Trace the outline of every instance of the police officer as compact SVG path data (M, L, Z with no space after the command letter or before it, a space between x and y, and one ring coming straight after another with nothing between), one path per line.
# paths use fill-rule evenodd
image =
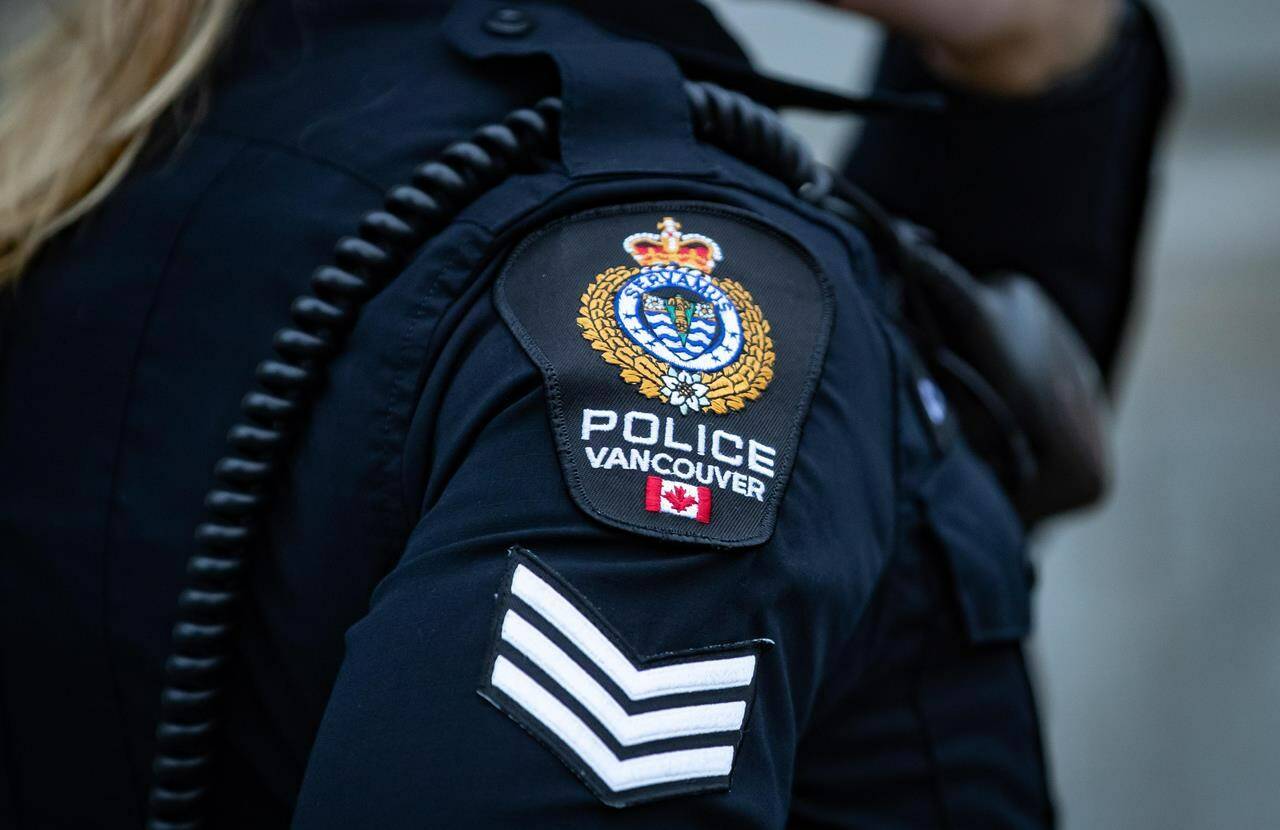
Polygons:
M750 125L716 131L695 116L717 92L688 92L685 77L776 95L705 8L688 3L267 2L175 32L201 56L229 29L217 61L138 151L125 178L77 179L97 207L51 239L52 223L7 224L9 255L43 242L8 301L0 392L0 825L20 827L276 827L1039 827L1053 823L1039 732L1021 649L1031 619L1022 525L989 469L955 435L945 399L921 394L917 359L885 296L880 257L864 230L805 198L809 167L774 163ZM1167 71L1154 25L1141 7L1082 2L1100 15L1077 17L1049 0L1025 6L1062 14L1049 28L966 30L925 4L849 2L932 44L928 54L893 39L881 67L886 90L948 92L950 117L872 121L849 171L889 207L929 226L942 246L976 269L1012 266L1040 275L1104 365L1112 361L1124 315ZM143 24L165 27L175 7L160 3Z

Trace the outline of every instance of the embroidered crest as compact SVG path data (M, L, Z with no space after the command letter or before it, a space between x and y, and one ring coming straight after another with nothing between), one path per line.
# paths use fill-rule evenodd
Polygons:
M727 414L760 397L772 380L775 355L767 321L749 291L739 282L710 274L723 257L720 246L706 235L681 233L681 223L668 216L658 223L659 233L636 233L624 238L622 247L639 263L639 267L618 266L597 274L582 296L578 322L584 337L606 362L619 368L619 376L646 397L657 399L678 409L683 416L693 412Z

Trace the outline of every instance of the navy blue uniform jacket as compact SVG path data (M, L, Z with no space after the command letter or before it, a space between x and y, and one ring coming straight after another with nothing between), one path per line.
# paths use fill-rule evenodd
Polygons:
M252 572L225 696L213 812L218 827L942 827L1044 827L1052 821L1034 709L1019 647L1031 617L1021 528L990 473L962 444L941 445L919 400L906 342L882 309L877 264L864 236L748 164L692 139L674 68L745 61L712 16L694 3L520 5L535 22L526 32L495 32L485 3L280 1L253 5L213 74L104 205L49 244L8 303L0 368L0 827L133 827L142 821L163 663L183 568L226 431L293 298L359 216L446 144L548 94L566 98L560 161L505 179L424 246L360 315L295 446ZM1150 19L1136 12L1110 55L1085 78L1036 102L1002 103L956 94L953 120L872 122L848 169L890 206L929 225L949 250L978 269L1008 265L1041 275L1105 363L1112 360L1124 316L1166 69ZM674 238L685 270L669 268L597 316L585 299L609 265L636 268ZM652 386L603 359L584 332L597 323L626 329L635 355L669 354ZM891 44L879 82L900 91L938 87L908 50ZM712 459L719 472L629 451L646 443ZM751 376L677 368L743 364L757 360ZM722 249L720 289L707 288L714 245ZM635 502L591 501L617 483ZM579 438L604 441L572 464ZM698 322L719 339L699 352Z

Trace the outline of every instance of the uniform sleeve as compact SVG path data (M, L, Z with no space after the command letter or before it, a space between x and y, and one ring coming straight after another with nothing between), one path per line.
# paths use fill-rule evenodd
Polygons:
M930 72L907 41L890 39L880 65L877 86L898 91L944 91L950 102L950 114L938 119L901 119L870 122L847 164L847 172L893 210L935 231L942 247L977 273L1019 269L1041 282L1083 334L1088 345L1108 373L1113 365L1134 288L1135 263L1151 180L1150 169L1156 141L1170 95L1169 67L1157 25L1146 7L1132 3L1115 46L1089 73L1039 98L1019 101L984 98L946 87Z
M786 824L798 738L838 645L849 638L888 548L891 526L889 359L875 327L857 306L844 306L837 319L772 536L763 544L736 548L635 532L597 520L573 500L557 448L545 379L485 292L455 311L440 358L429 370L414 426L427 467L419 520L400 562L374 593L368 615L348 632L346 656L315 743L294 818L296 828L381 827L780 827ZM601 362L607 397L619 412L645 405L645 399ZM673 405L673 434L654 439L676 446L696 444L695 414L683 419ZM845 273L833 274L838 302L854 285ZM720 456L737 457L735 439L722 439ZM751 498L744 493L716 492L715 499ZM777 323L785 317L776 305L765 309ZM635 497L646 498L643 474ZM585 340L583 354L598 359Z

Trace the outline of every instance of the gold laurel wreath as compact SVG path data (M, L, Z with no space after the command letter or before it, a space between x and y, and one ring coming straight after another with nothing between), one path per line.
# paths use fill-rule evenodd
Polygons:
M652 357L624 334L615 317L613 298L624 282L639 272L640 268L621 266L610 268L596 276L581 296L578 323L585 338L607 363L618 366L623 380L638 387L642 395L668 402L667 396L662 393L663 379L671 366ZM769 325L750 293L738 282L723 278L710 279L732 299L742 322L744 345L738 360L721 370L701 373L701 382L708 386L708 405L702 411L723 414L744 408L747 402L759 398L772 379L775 359Z

